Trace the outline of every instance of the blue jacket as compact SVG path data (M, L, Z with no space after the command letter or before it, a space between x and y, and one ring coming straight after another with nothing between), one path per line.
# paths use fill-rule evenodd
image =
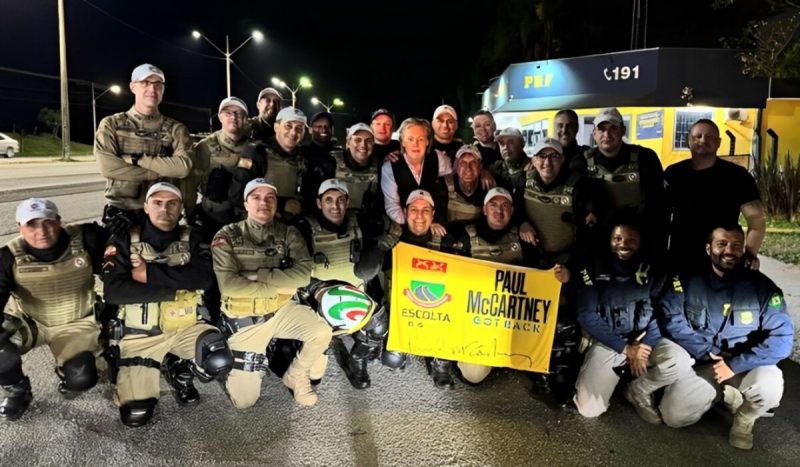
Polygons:
M727 353L726 363L736 375L756 367L775 364L790 355L793 343L794 326L788 314L781 290L762 273L741 268L720 278L713 273L683 277L675 277L662 298L661 303L664 313L663 327L666 335L684 348L698 361L710 359L709 354Z
M643 331L647 332L641 342L654 347L661 338L653 306L654 299L663 287L663 275L653 272L649 266L638 261L621 261L614 258L608 265L608 271L591 271L584 269L579 272L582 282L577 291L577 318L581 326L592 336L608 347L620 353L631 338L636 338Z

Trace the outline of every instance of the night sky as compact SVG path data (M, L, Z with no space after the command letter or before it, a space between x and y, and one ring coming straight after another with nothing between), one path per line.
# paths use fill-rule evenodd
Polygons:
M232 50L256 27L267 37L261 44L250 42L233 56L232 93L246 101L254 114L256 95L274 74L293 84L304 74L310 77L315 88L298 93L298 105L309 114L317 110L309 101L313 95L327 102L338 96L347 103L336 118L338 136L347 124L366 119L378 107L390 107L400 119L410 116L430 117L435 107L443 102L456 106L463 128L467 114L479 108L478 91L511 62L527 61L531 51L512 39L519 11L531 8L532 1L305 1L167 1L65 0L69 78L124 86L121 96L106 94L98 103L98 117L129 108L133 100L127 89L132 68L147 61L164 69L167 83L165 101L215 109L225 94L225 66L221 55L206 42L193 39L190 31L198 29L224 50L225 34L229 34ZM3 0L0 9L0 66L53 75L59 74L57 0ZM738 10L713 11L705 0L650 2L647 46L718 47L718 37L736 33L753 14L751 2L739 1ZM558 6L554 34L560 45L553 58L626 50L630 44L631 2L544 2ZM58 81L0 71L0 131L23 128L32 132L40 107L59 108ZM70 84L72 140L91 142L91 98L89 86ZM184 121L193 132L208 130L208 114L165 104L161 112ZM505 44L512 43L496 53L497 44Z

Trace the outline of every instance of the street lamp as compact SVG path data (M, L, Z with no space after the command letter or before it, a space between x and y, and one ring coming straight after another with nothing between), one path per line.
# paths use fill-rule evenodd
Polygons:
M108 87L98 95L95 95L95 86L93 81L91 85L92 99L92 103L93 123L94 133L96 136L97 130L96 107L96 101L101 97L107 93L110 92L114 94L120 94L122 88L118 85L112 85Z
M329 105L314 97L311 98L311 103L315 105L320 105L324 107L326 112L330 113L332 108L336 107L340 107L344 105L344 101L337 97L333 99L333 102Z
M282 80L277 77L272 77L271 82L276 86L282 87L286 89L291 93L292 97L292 107L296 107L296 93L302 88L311 88L312 84L309 78L305 76L301 76L298 83L295 87L292 87Z
M259 43L264 39L264 35L260 31L255 30L238 46L232 51L230 51L229 44L229 36L226 34L225 51L222 50L203 34L196 30L192 31L192 35L196 40L201 38L207 41L213 47L225 57L226 65L226 80L227 96L231 97L231 77L230 79L231 56L252 39L257 43Z

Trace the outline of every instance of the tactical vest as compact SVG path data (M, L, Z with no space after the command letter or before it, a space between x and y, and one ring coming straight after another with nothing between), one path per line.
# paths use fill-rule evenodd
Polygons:
M339 179L345 182L348 188L350 201L350 209L354 209L359 210L363 208L363 201L366 193L370 193L374 197L380 188L378 180L379 172L379 168L372 158L369 164L363 171L355 171L347 165L342 151L333 151L331 154L336 161L335 178Z
M241 266L240 275L256 274L259 269L279 269L283 260L290 254L287 242L288 228L284 223L275 222L265 228L272 229L272 233L265 244L256 244L249 239L245 237L242 226L246 221L225 226L221 231L227 233L234 253ZM262 316L276 311L291 300L293 294L277 294L271 297L238 297L222 296L222 310L229 317L238 318L256 316Z
M524 194L524 201L527 217L532 223L538 235L545 252L552 254L563 252L572 246L576 237L576 226L574 222L574 187L580 176L576 173L570 174L565 183L554 190L546 193L534 178L535 171L528 172Z
M208 149L210 158L208 170L203 175L203 184L202 188L204 191L207 184L209 174L214 170L220 168L226 170L232 174L237 167L240 157L240 153L236 149L243 150L244 144L235 149L220 143L220 138L226 138L220 131L203 140ZM221 223L226 223L232 209L231 203L227 200L222 202L212 201L204 196L202 200L202 209L212 218Z
M287 158L280 155L270 148L266 147L267 161L267 170L266 177L277 189L277 196L287 198L299 198L301 189L302 180L302 176L305 170L305 166L301 156Z
M602 166L595 164L593 149L585 151L584 155L587 161L587 177L602 180L608 194L611 210L616 210L625 207L639 207L643 200L640 185L640 176L638 160L638 146L631 146L630 158L628 163L622 165L612 172Z
M448 222L473 222L479 219L483 212L482 206L476 206L470 203L455 190L455 180L452 174L444 175L444 180L447 187L448 194L447 215Z
M496 243L490 243L483 239L477 235L477 230L474 224L465 225L465 229L470 239L471 257L498 263L507 264L518 264L522 262L523 258L518 228L514 226Z
M14 308L46 326L55 326L62 325L87 316L92 312L92 306L95 300L94 281L91 258L83 245L83 235L81 227L77 225L63 227L70 238L69 246L59 259L52 263L42 262L25 252L23 239L19 236L8 243L9 249L15 259L13 271L16 288L12 293Z
M194 325L198 322L197 308L200 304L202 290L178 290L174 300L139 304L127 304L121 307L122 317L126 327L145 331L150 334L176 332ZM185 265L191 260L190 241L191 228L187 226L180 226L180 240L172 242L164 251L157 251L149 244L141 240L141 229L138 225L130 231L130 255L138 255L147 263L156 263L174 267Z
M595 284L603 286L598 298L597 314L620 336L629 337L647 329L648 324L651 320L654 312L651 301L651 278L649 274L650 265L641 264L634 276L623 278L615 278L608 275L597 275L594 279Z
M429 152L425 157L419 184L415 178L403 155L395 162L391 163L391 169L397 185L400 205L405 206L408 197L413 190L421 189L432 192L439 174L439 160L438 155L434 152Z
M109 117L111 121L111 127L115 129L116 143L118 147L118 155L141 155L165 157L172 157L174 145L173 130L177 122L170 118L161 115L159 121L151 121L138 122L128 114L134 110L115 114ZM116 207L123 209L137 209L142 207L146 191L151 182L143 181L132 181L110 178L106 180L105 197ZM153 128L144 128L145 124Z
M311 241L313 264L312 276L323 281L336 279L344 281L358 287L364 282L354 274L354 266L358 261L362 246L362 233L359 227L355 216L351 215L348 219L347 235L339 237L337 233L324 229L316 218L309 216L307 219L311 227Z

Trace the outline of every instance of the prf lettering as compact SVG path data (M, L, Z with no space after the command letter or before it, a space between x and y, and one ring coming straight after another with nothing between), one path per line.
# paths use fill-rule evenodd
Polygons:
M543 75L539 74L533 75L524 75L524 88L527 89L531 87L531 84L535 88L549 87L553 79L553 73L547 73Z

